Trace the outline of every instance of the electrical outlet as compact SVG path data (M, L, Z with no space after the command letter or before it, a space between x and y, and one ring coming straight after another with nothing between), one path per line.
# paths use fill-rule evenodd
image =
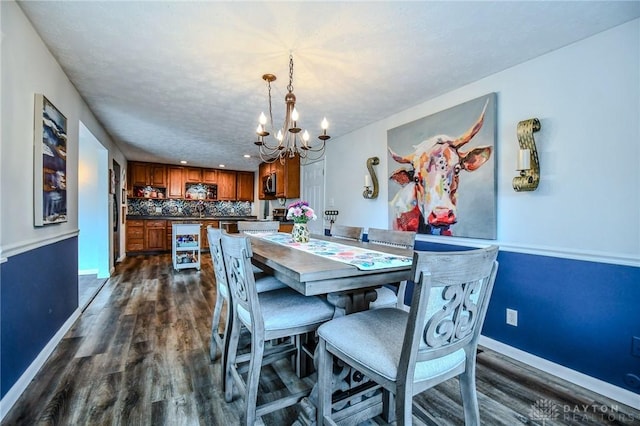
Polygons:
M507 308L506 311L506 323L513 326L517 327L518 323L518 311L516 310L511 309Z
M155 210L156 213L162 213L162 207L156 207Z
M633 337L632 338L632 355L638 357L640 357L640 337L635 336Z

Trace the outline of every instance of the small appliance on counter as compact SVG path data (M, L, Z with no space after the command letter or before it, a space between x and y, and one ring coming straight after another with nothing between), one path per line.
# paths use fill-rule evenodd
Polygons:
M272 212L273 220L282 222L287 221L286 216L286 209L284 208L275 208L277 209L273 209L273 214Z

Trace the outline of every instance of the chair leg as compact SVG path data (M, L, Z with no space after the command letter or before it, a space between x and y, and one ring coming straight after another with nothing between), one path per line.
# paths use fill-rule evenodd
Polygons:
M406 288L407 282L406 280L402 281L401 281L398 287L397 298L397 305L396 307L400 309L406 310L405 299Z
M211 328L210 351L210 360L213 361L215 360L217 353L217 345L219 338L218 331L220 322L220 318L223 304L223 299L219 293L216 297L216 301L213 314ZM221 352L222 355L222 349Z
M228 350L230 337L231 337L231 330L233 319L231 313L231 307L229 302L227 299L227 311L225 317L224 331L222 336L221 353L221 368L222 388L223 392L226 392L226 382L225 377L227 370L228 366L229 352Z
M395 408L394 395L388 390L383 388L382 395L383 410L382 415L384 420L388 423L392 423L396 421Z
M476 387L475 382L475 359L473 363L467 363L466 370L464 373L459 376L460 392L463 404L465 423L468 426L475 426L480 425L479 407L478 404Z
M251 352L248 375L246 383L245 406L245 422L247 426L254 426L256 419L256 413L257 397L260 375L264 352L264 339L256 335L259 333L252 333L252 341Z
M241 324L235 313L232 314L230 335L228 339L228 346L226 349L227 356L226 356L224 380L224 384L225 402L232 402L233 392L234 378L231 370L236 368L236 361L239 337L241 329Z
M396 413L397 426L412 425L412 411L413 401L411 391L411 387L404 384L397 384L395 399Z
M326 350L326 343L324 339L320 338L315 352L318 354L318 368L317 375L318 393L317 422L318 426L321 426L325 424L325 417L331 418L332 408L332 387L333 365L333 355Z

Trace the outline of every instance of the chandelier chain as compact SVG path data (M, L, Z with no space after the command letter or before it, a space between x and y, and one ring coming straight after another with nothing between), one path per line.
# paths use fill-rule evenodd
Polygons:
M289 92L293 92L293 83L292 85L293 79L293 58L292 54L290 54L289 63L289 83L287 87L287 89Z
M272 105L271 86L271 81L269 81L267 82L268 86L268 90L269 108L269 114L271 130L272 134L274 131L273 122Z

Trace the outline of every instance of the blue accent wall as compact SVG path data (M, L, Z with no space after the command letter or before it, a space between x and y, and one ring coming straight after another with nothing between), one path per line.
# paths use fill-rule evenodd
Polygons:
M50 340L78 307L78 237L73 237L11 257L0 266L0 390L2 398L30 365Z
M629 372L640 377L640 358L632 356L632 336L640 336L640 268L628 266L502 251L498 255L499 269L482 334L490 338L552 362L639 394L640 390L625 383L624 378ZM415 250L445 251L466 249L464 247L417 241ZM518 326L514 327L506 324L506 308L518 310Z

